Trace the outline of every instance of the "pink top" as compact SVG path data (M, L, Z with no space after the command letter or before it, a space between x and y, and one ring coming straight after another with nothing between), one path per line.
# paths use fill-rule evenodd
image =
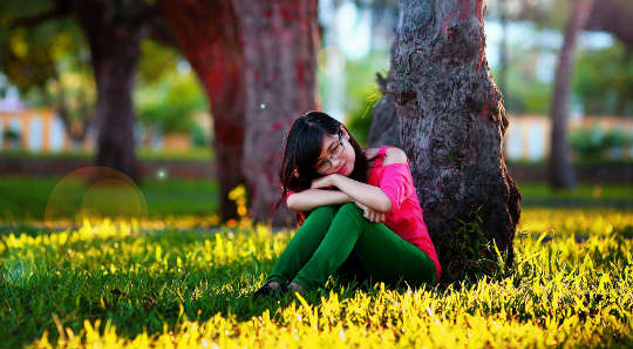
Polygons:
M389 197L392 204L392 210L386 215L384 224L386 225L402 238L426 253L435 265L438 282L441 274L441 268L437 254L423 219L423 211L420 206L408 163L394 163L383 166L384 155L389 147L383 145L376 154L379 156L369 174L368 184L378 187Z
M435 248L428 233L427 227L423 219L423 211L420 206L408 163L395 163L383 166L384 156L389 146L382 146L377 153L378 157L370 171L368 184L378 187L389 197L392 204L392 210L386 215L384 224L406 241L417 247L428 255L435 265L438 282L441 274L441 269ZM306 219L303 212L298 212L301 216L300 222ZM289 191L285 200L294 192Z

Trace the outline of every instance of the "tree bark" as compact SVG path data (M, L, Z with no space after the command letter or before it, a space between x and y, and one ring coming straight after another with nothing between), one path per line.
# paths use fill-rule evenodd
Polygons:
M397 28L392 57L393 81L388 83L387 94L382 98L394 98L396 116L402 123L402 148L409 155L412 174L428 228L439 255L444 272L443 281L448 282L481 272L495 272L499 264L485 262L486 259L498 260L491 244L496 244L508 268L513 262L513 239L520 214L520 193L507 171L502 151L503 140L508 124L500 93L491 77L485 53L484 16L485 4L483 0L446 0L438 1L409 0L399 2L400 21Z
M77 1L75 5L75 14L85 34L90 47L93 69L97 88L96 127L98 134L96 164L118 170L137 182L139 178L135 153L134 132L133 132L135 117L132 98L136 66L139 56L139 44L144 34L145 28L142 22L130 16L126 16L123 9L114 10L107 2Z
M252 214L256 221L270 221L274 225L287 224L293 215L281 204L280 210L275 210L275 204L279 198L280 192L278 175L281 164L284 137L295 119L309 110L316 109L315 90L315 79L316 51L318 47L317 0L276 0L266 1L232 0L238 15L243 42L245 62L245 84L247 93L245 138L243 163L247 185L250 195Z
M555 78L553 99L550 113L552 121L551 144L549 167L549 181L551 186L555 188L574 188L576 183L569 155L569 146L567 134L567 128L569 109L571 81L573 70L577 38L585 24L593 4L593 0L579 0L572 2L571 12L565 30L563 45L560 52Z
M223 220L237 217L236 204L228 198L229 192L244 181L242 162L244 137L244 115L246 108L246 93L243 81L245 68L243 50L241 46L238 19L231 3L226 1L198 0L184 2L176 0L160 0L159 4L162 16L175 34L179 45L204 87L208 97L214 122L214 135L213 144L220 191L221 213Z

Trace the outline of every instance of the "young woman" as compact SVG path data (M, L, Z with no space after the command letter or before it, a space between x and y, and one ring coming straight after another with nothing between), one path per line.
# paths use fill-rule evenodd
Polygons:
M254 298L288 289L301 292L319 287L333 274L393 283L403 280L411 285L434 284L439 280L441 271L437 255L424 222L405 153L398 148L385 146L378 149L361 149L345 126L325 113L314 111L296 119L287 137L280 178L287 207L299 213L301 225Z

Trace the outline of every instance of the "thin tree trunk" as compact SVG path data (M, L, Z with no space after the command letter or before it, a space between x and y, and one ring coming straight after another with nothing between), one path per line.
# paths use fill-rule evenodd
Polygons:
M397 29L392 65L394 76L388 92L394 97L396 114L402 123L402 147L409 156L412 173L429 231L438 251L444 271L443 281L450 281L478 272L496 271L497 265L485 262L485 258L496 260L494 249L485 247L485 243L496 244L508 267L513 263L513 239L520 214L520 193L506 169L502 148L504 136L508 123L500 94L491 77L485 53L485 42L483 16L485 8L484 0L446 0L438 1L409 0L399 1L400 21Z
M206 0L183 2L175 0L160 0L159 4L162 16L176 35L180 47L205 88L210 104L214 125L214 136L213 145L220 189L221 217L226 220L237 216L235 203L228 198L228 193L234 188L245 181L242 166L244 135L244 115L246 108L246 93L243 82L245 65L238 24L238 19L230 2Z
M567 133L567 128L569 110L571 81L573 70L577 38L585 24L593 4L593 0L579 0L572 2L572 9L565 29L564 40L559 56L554 85L554 91L551 110L552 127L551 136L551 145L549 165L549 179L550 185L556 188L572 188L576 186L573 170L569 156L569 147Z
M508 52L507 48L508 26L508 20L507 7L506 0L501 0L499 4L501 13L500 18L500 22L502 30L502 34L501 39L499 50L499 79L498 88L502 93L504 97L504 102L507 109L512 109L509 105L507 84Z
M307 111L317 107L315 99L315 59L318 46L317 11L317 0L276 0L266 1L232 0L239 19L244 46L245 68L245 84L247 92L245 140L243 164L251 201L252 216L259 221L272 221L273 225L285 224L293 217L283 204L280 210L274 210L280 194L278 174L280 168L285 134L295 119Z
M134 132L135 115L132 98L135 71L140 52L139 43L144 34L144 27L139 23L134 23L124 18L114 19L112 14L108 11L107 4L90 2L77 2L76 14L85 34L91 50L92 62L97 90L96 121L96 126L98 134L96 164L120 171L135 181L139 179L135 153Z

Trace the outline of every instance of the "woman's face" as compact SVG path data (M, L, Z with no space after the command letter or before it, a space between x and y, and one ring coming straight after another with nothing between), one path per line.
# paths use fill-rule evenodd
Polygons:
M315 169L322 175L339 174L346 176L349 176L353 172L355 160L355 153L353 147L349 141L350 137L349 133L342 127L338 135L327 135L322 139L321 154L315 165Z

